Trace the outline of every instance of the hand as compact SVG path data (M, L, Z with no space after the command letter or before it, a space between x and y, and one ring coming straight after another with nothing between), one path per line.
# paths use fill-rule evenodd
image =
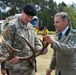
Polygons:
M2 75L5 75L6 74L6 70L4 69L1 70Z
M52 70L51 69L47 69L46 74L47 75L51 75Z
M10 63L14 64L18 62L19 61L19 57L17 56L16 56L8 62L10 62Z
M48 52L48 48L45 48L42 53L42 54L46 54Z
M50 36L46 36L45 39L46 42L52 44L53 44L53 41L51 37Z

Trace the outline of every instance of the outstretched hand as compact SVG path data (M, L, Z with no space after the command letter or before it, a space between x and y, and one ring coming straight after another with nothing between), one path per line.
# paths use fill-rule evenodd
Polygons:
M46 42L52 44L53 44L53 41L51 37L50 36L46 36L45 39Z
M51 75L52 70L50 68L46 70L46 75Z
M42 52L42 54L46 54L48 52L48 48L45 48Z

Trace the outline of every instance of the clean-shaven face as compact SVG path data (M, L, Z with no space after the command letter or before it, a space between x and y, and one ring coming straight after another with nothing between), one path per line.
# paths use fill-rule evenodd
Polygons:
M22 19L23 23L28 24L28 21L29 23L32 19L34 17L26 14L22 11L21 16L21 21Z
M62 16L55 16L54 20L54 24L56 31L61 32L67 27L67 21L65 20L64 22L61 17Z

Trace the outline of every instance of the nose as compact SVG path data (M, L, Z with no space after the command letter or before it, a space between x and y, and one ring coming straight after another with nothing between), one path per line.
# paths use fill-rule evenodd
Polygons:
M56 23L54 21L54 26L56 26Z

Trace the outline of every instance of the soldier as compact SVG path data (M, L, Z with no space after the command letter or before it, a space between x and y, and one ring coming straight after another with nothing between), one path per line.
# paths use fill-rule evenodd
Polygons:
M72 29L70 26L71 22L70 24L70 19L69 15L65 12L60 12L56 14L54 18L54 25L57 32L55 36L55 40L51 40L53 39L49 36L46 36L46 42L50 43L52 48L53 48L54 52L52 60L50 64L49 69L47 69L46 74L47 75L51 75L52 70L56 69L55 70L55 72L56 74L54 75L76 75L76 30ZM62 32L62 36L61 34Z
M9 69L9 75L35 75L35 63L34 58L32 58L25 60L19 60L19 57L24 57L30 55L31 55L32 51L31 53L31 50L25 41L20 35L23 35L26 39L27 37L27 39L30 43L36 50L37 53L41 51L42 48L38 40L38 38L35 32L33 27L31 27L33 26L27 23L30 22L32 20L33 16L34 16L38 13L37 12L34 6L35 5L30 4L26 4L23 8L21 14L21 15L16 16L18 15L13 16L13 18L7 23L9 24L4 25L4 29L3 30L2 35L6 42L10 44L13 48L21 50L19 51L21 52L16 52L14 53L14 57L8 61L5 62L5 67ZM8 53L6 49L7 49L3 41L1 45L1 50L4 55L8 56ZM42 53L42 54L46 54L48 49L46 47L43 52Z

